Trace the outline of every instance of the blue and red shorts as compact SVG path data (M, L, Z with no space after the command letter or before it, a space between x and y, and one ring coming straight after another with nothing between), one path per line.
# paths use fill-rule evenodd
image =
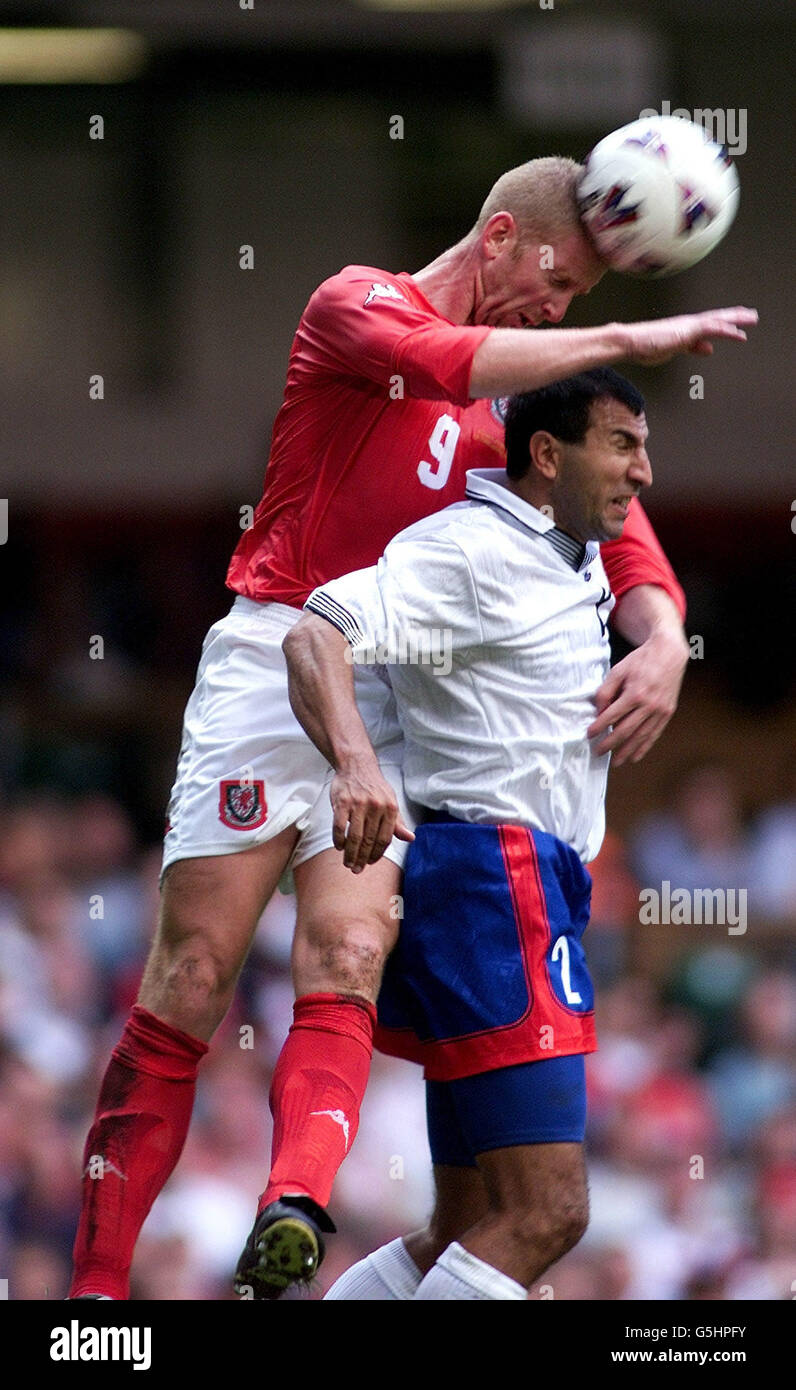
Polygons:
M590 1052L596 1049L592 986L580 941L589 919L591 880L575 851L554 836L518 825L474 825L440 816L418 826L407 856L404 881L404 914L398 943L389 960L378 1003L379 1021L375 1042L381 1051L423 1064L427 1080L448 1081L514 1065Z

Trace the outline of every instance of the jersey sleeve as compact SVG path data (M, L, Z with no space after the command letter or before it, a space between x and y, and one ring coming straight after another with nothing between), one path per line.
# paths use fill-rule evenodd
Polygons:
M474 581L467 558L458 545L441 538L424 537L423 541L393 542L375 567L350 573L317 588L306 601L305 608L335 624L350 643L354 662L400 663L472 648L484 640Z
M366 268L351 268L323 283L309 301L301 326L316 365L334 373L360 376L387 389L395 386L394 377L401 377L405 394L422 399L450 401L461 406L470 405L469 388L473 356L491 328L455 326L410 301L398 277L373 278L379 273Z
M316 588L305 601L304 608L328 621L342 633L353 650L355 658L369 648L381 648L387 641L387 619L378 574L378 566L373 566L349 573Z
M664 589L674 601L684 621L686 612L685 595L645 513L635 497L631 502L621 538L601 545L600 552L610 585L619 606L622 598L630 589L643 584L655 585Z

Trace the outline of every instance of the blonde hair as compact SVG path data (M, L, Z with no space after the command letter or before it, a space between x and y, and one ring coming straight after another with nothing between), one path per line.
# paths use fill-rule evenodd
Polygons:
M523 244L531 237L545 237L570 233L581 228L576 195L576 183L584 167L567 157L551 156L531 160L504 173L492 187L480 211L474 230L480 234L491 217L500 212L510 213L517 223L520 240Z

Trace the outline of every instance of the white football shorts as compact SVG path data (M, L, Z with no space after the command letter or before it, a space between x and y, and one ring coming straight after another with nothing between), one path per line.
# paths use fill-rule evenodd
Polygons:
M162 871L179 859L237 853L269 840L293 824L301 834L289 863L290 868L333 846L333 816L329 794L333 770L302 729L290 708L286 665L281 645L285 635L301 615L301 610L275 603L259 603L238 595L230 612L210 629L204 642L195 686L186 707L177 772L168 807ZM403 819L412 828L417 818L405 796L401 769L403 742L391 688L375 671L356 667L357 702L380 762L381 770L394 789ZM401 866L408 845L394 838L384 856Z

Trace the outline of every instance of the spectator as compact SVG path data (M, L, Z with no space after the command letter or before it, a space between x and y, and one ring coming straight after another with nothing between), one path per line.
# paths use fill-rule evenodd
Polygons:
M763 811L755 825L751 850L750 879L750 901L756 914L775 921L796 923L796 783L793 783L789 798ZM785 761L792 778L796 775L796 747Z
M729 1148L736 1151L751 1140L757 1130L768 1118L793 1101L796 1094L793 1061L796 1038L796 979L782 969L763 973L752 983L741 1007L741 1026L744 1042L719 1053L710 1065L708 1076L712 1094Z
M742 821L741 808L733 778L728 768L716 763L704 763L691 768L681 781L670 810L644 821L633 838L631 856L635 871L641 885L656 887L667 880L675 887L692 891L699 888L742 888L748 885L750 873L750 843Z

